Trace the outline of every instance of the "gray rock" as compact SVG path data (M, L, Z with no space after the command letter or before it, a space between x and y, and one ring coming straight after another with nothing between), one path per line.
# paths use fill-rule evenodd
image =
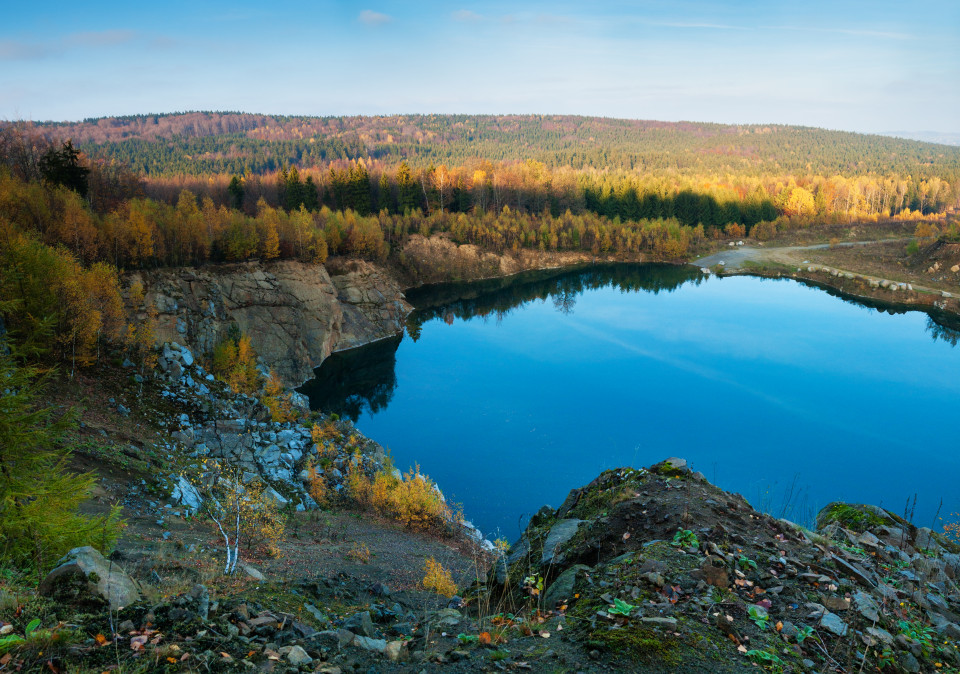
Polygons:
M827 611L820 620L820 626L837 636L845 637L849 629L848 625L836 615Z
M544 546L540 564L545 565L550 564L560 552L562 546L569 542L576 534L583 520L575 519L563 519L553 525L548 534Z
M879 622L879 607L875 600L868 594L862 591L858 591L853 594L853 604L856 610L867 620L874 623Z
M355 613L344 622L344 628L358 635L366 637L372 637L375 633L375 629L369 611Z
M188 367L192 366L194 363L194 358L192 352L185 347L181 349L180 355L184 365Z
M302 647L298 645L294 645L288 653L286 657L288 662L292 665L298 667L303 665L307 665L313 662L313 658L310 657Z
M59 562L57 566L44 578L39 587L40 594L62 601L82 603L108 604L113 611L140 601L139 587L135 581L126 574L120 566L105 558L96 550L89 546L71 549Z
M581 564L577 564L567 569L549 585L544 596L544 605L550 610L554 608L559 603L563 601L572 599L573 591L578 572L589 571L591 567Z
M921 667L919 662L913 654L909 652L905 652L902 657L900 664L904 671L914 674L921 672Z
M865 631L880 642L887 644L892 644L894 640L893 635L884 629L875 627L867 627Z
M367 651L382 654L386 653L387 645L386 639L375 639L358 635L354 637L352 644Z
M171 498L173 501L183 506L192 512L196 512L200 507L203 501L202 497L196 488L185 478L181 476L175 485Z
M640 621L644 624L668 629L669 630L676 630L678 624L676 618L650 617L643 617Z
M256 581L264 581L265 579L264 575L261 572L251 565L241 563L237 565L239 569L250 578Z

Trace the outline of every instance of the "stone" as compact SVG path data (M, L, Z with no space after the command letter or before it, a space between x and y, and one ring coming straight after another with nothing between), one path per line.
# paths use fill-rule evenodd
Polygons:
M183 506L191 512L196 512L200 507L203 500L198 491L185 477L181 476L175 485L170 499Z
M247 564L239 564L238 568L250 578L256 581L264 581L265 579L264 575L261 572L251 565Z
M563 519L553 525L548 534L544 546L540 564L545 565L550 564L556 557L562 547L574 537L583 521L578 519Z
M115 611L141 600L138 584L125 573L119 565L105 558L96 550L89 546L71 549L58 563L56 567L44 578L39 587L39 594L69 603L106 604Z
M830 611L844 611L849 609L851 604L851 600L844 597L824 596L821 603Z
M383 639L377 639L361 636L355 636L352 643L353 645L368 651L381 654L385 653L387 648L387 642Z
M365 611L352 614L344 623L344 628L358 635L366 637L372 637L375 633L375 629L369 611Z
M406 641L400 640L387 642L384 653L391 662L398 662L406 659L408 652L408 645Z
M180 354L184 365L188 367L192 366L194 363L194 358L192 352L186 348L182 348Z
M912 674L916 674L921 672L921 667L919 662L913 654L909 652L905 652L901 658L900 664L903 670Z
M875 627L867 627L865 631L868 634L884 644L892 644L894 640L893 635L884 629Z
M730 587L730 580L727 568L722 561L715 557L708 556L701 565L699 573L699 577L709 585L724 589Z
M297 667L309 664L313 662L313 658L309 656L303 648L298 645L294 645L287 654L286 657L287 661L292 665Z
M555 608L559 603L572 599L575 582L578 573L585 571L589 571L591 567L581 564L577 564L567 569L556 578L548 587L544 596L544 604L548 610Z
M438 629L451 628L455 627L461 623L462 615L458 610L450 608L439 609L434 615L433 618L434 623Z
M836 615L827 611L820 619L820 626L839 637L845 637L848 631L848 625Z
M858 612L867 620L874 623L879 622L879 606L870 594L860 591L853 593L853 605Z
M678 624L676 618L648 617L644 617L640 619L643 624L658 627L665 628L669 630L676 630Z

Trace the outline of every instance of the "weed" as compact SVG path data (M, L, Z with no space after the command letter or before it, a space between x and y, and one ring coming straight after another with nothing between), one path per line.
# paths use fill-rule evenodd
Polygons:
M618 598L614 598L614 605L608 612L611 614L620 615L628 618L635 606L623 601Z
M749 569L756 570L757 566L756 562L750 559L744 555L740 555L737 562L738 566L742 569Z
M812 636L814 632L813 628L809 626L804 626L799 628L796 636L796 640L798 644L802 644L804 641Z
M748 613L750 618L760 630L766 630L769 625L769 616L766 611L760 607L752 604L748 609Z
M695 533L690 530L678 529L673 538L671 545L678 547L699 547L699 541Z
M934 630L918 621L909 621L901 620L898 624L901 634L919 644L924 654L928 654L932 651Z

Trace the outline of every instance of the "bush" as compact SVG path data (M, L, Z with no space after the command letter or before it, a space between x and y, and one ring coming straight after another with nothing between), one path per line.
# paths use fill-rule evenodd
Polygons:
M248 394L253 394L260 389L261 377L256 368L256 355L248 335L234 331L214 348L213 359L211 370L216 377L227 384L236 392Z
M397 476L389 465L370 478L356 465L352 465L347 474L347 487L350 494L358 503L379 513L397 520L410 527L428 528L441 527L452 519L453 514L434 483L428 476L421 474L418 465L401 477Z
M425 575L422 583L424 588L435 592L446 597L452 597L457 593L457 588L452 578L452 574L431 556L425 563Z

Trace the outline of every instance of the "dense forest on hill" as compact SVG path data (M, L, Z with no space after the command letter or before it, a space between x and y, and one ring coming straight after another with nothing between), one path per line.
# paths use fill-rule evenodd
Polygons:
M951 181L960 175L960 148L889 137L784 125L730 125L550 115L415 115L332 117L299 117L220 112L193 112L90 119L75 123L46 122L35 125L50 139L70 139L88 154L118 160L148 176L219 174L256 175L295 166L314 169L336 161L361 159L390 166L404 160L414 169L438 164L457 165L479 160L500 161L535 160L550 169L559 168L691 173L722 172L744 175L811 174L853 176L894 173L928 178L934 176Z

